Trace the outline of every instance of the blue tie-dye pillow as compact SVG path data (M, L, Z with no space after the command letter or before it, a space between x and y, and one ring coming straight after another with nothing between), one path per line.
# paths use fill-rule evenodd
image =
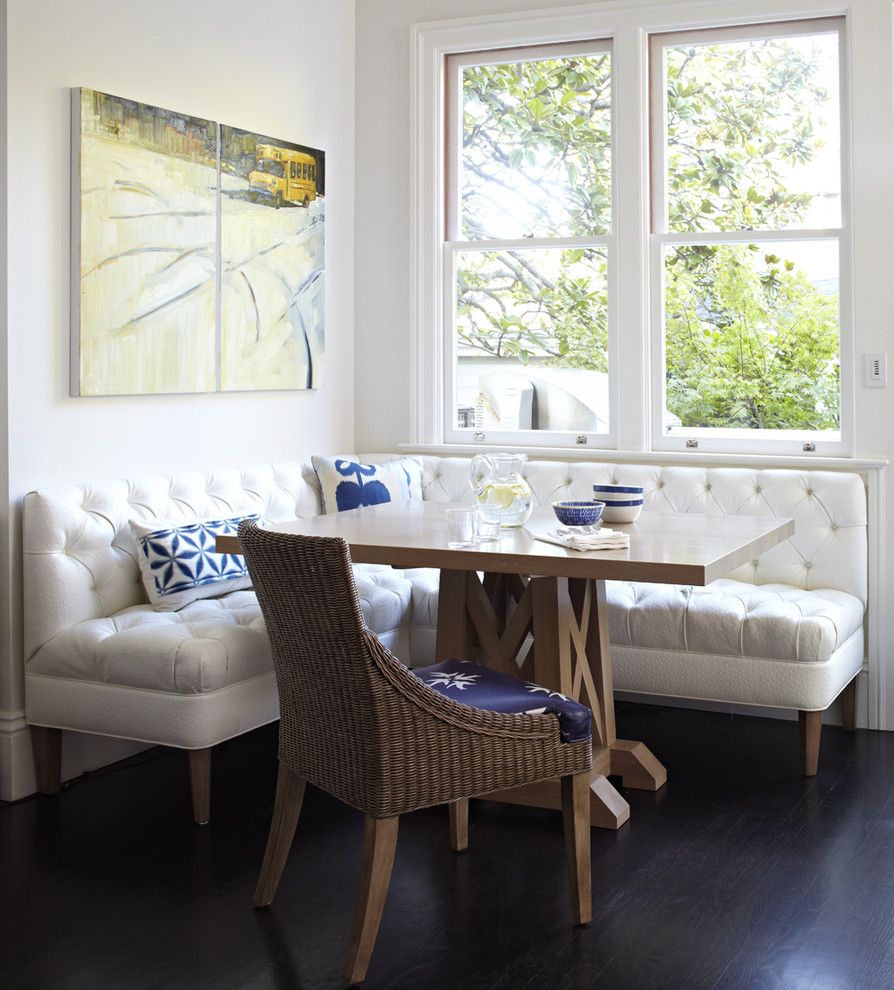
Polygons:
M232 591L251 588L251 581L242 555L216 553L215 544L217 535L235 535L242 519L260 520L257 514L175 524L156 521L150 524L130 523L136 543L139 567L150 604L159 611L175 611L198 598L219 597Z
M390 502L422 501L422 465L416 458L404 457L378 464L364 464L348 458L329 459L313 455L312 463L320 483L324 510L326 514Z

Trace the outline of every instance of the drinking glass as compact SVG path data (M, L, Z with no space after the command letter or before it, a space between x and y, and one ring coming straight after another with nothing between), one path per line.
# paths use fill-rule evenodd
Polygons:
M478 514L475 508L462 507L446 509L446 517L448 546L452 548L471 547L476 545L478 541L477 534L477 528Z
M484 542L499 541L501 533L501 523L499 518L494 518L485 511L479 506L477 510L477 534L479 542Z

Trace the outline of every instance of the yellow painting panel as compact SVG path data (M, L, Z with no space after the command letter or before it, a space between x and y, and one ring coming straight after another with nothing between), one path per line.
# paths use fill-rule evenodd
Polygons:
M216 301L216 215L217 179L215 142L217 125L87 90L80 90L80 115L78 279L78 393L88 395L204 392L216 390L215 347Z
M263 136L221 126L221 390L314 389L322 384L324 345L324 245L325 210L322 188L323 152L288 145Z

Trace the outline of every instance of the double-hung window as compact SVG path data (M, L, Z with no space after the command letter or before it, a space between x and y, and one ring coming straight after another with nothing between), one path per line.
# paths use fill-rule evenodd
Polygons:
M653 381L653 445L662 448L749 449L835 450L841 439L842 381L842 290L845 282L842 114L840 104L842 69L841 18L657 35L651 37L651 169Z
M611 439L609 390L613 188L611 51L606 41L451 55L447 61L448 150L444 274L445 439L452 441L579 443Z
M445 51L442 63L429 62L428 80L438 77L445 125L438 141L423 142L435 200L420 213L431 260L425 285L437 286L439 354L419 350L443 371L436 403L420 392L425 441L756 453L847 453L853 430L853 376L849 297L850 287L844 17L657 33L633 10L619 19L613 39L497 48L492 28L480 50Z

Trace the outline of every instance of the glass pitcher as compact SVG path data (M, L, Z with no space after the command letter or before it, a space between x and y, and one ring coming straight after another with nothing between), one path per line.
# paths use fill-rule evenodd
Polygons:
M523 525L531 515L534 501L532 491L522 474L522 468L526 460L526 455L515 453L477 454L472 460L470 468L470 480L482 517L488 520L497 521L504 527L515 527Z

